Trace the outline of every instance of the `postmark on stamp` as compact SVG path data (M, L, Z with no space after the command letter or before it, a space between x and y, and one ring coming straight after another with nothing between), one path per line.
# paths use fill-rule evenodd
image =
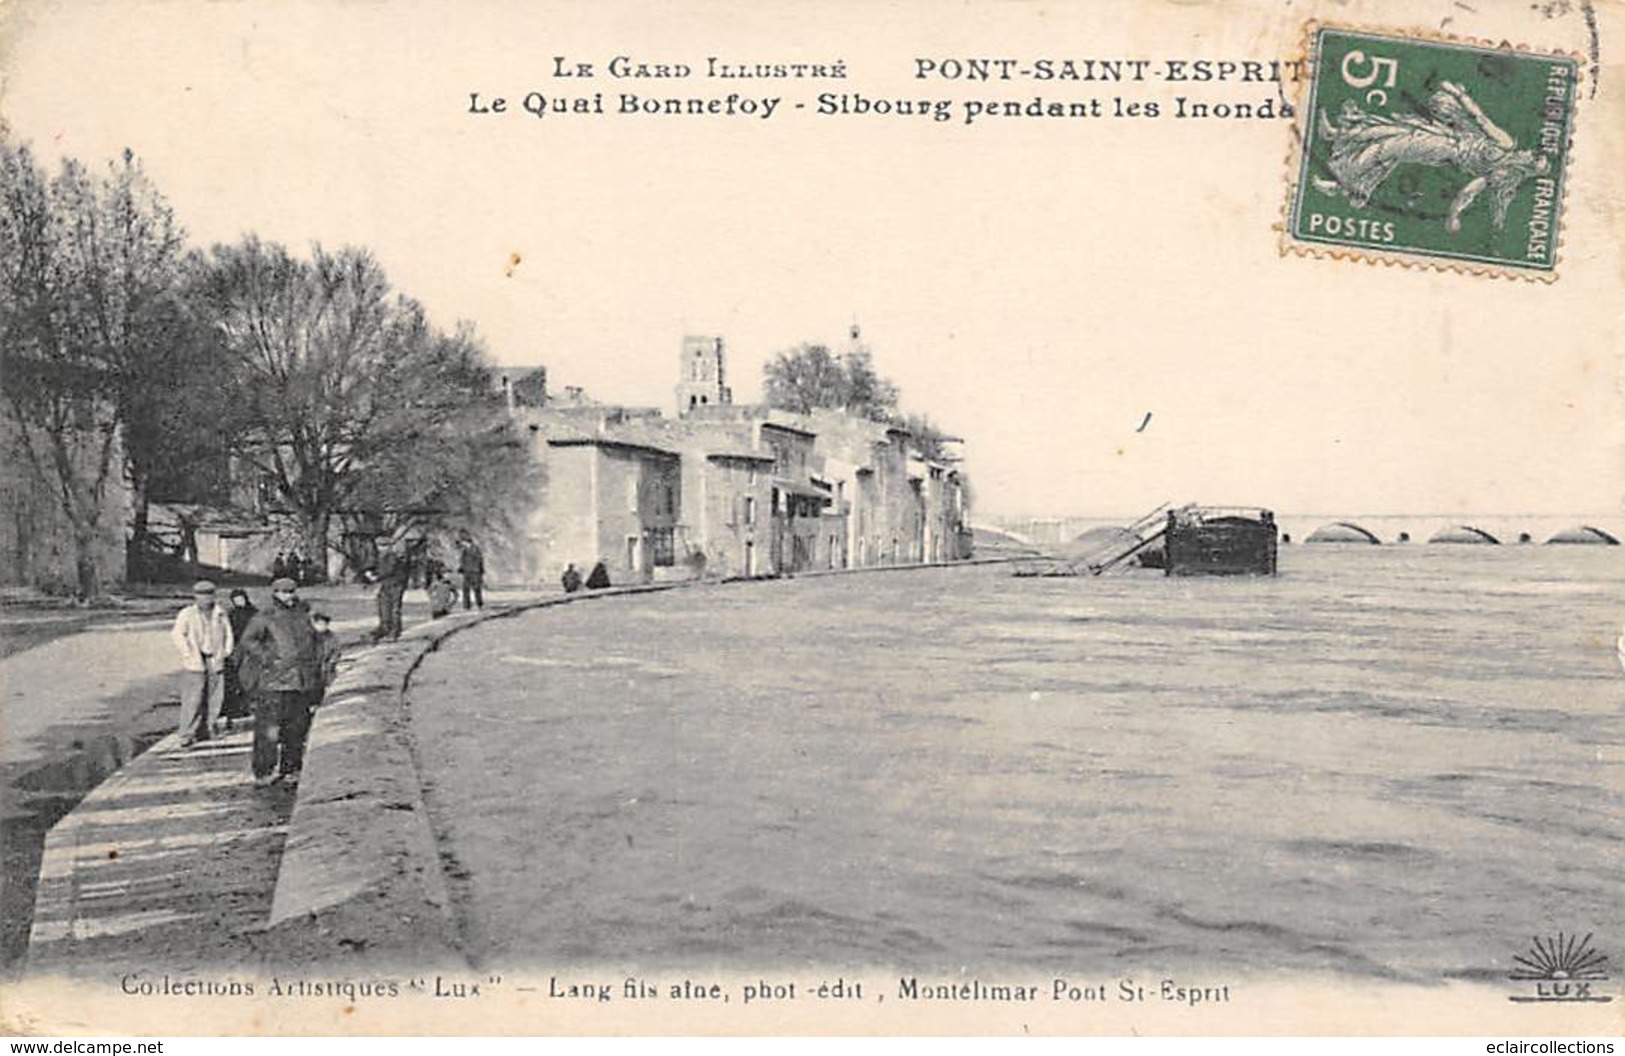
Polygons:
M1555 278L1567 156L1569 152L1578 63L1573 57L1424 37L1315 26L1310 29L1311 84L1285 224L1286 248L1311 254L1361 257L1547 279Z

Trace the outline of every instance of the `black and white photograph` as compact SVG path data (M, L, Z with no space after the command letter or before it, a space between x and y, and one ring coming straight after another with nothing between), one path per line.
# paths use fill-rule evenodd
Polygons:
M0 10L0 1031L13 1036L1197 1035L1617 1036L1625 1022L1625 78L1619 0L1224 0L765 2L10 0Z

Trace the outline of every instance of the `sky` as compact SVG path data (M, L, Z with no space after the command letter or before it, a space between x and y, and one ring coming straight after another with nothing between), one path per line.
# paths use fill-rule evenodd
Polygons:
M915 77L920 56L1289 58L1300 45L1304 6L1252 3L869 5L270 3L20 3L0 15L0 110L14 135L43 153L100 161L134 148L198 246L253 233L294 246L364 244L441 325L473 320L498 363L547 365L552 386L581 385L600 400L671 408L682 336L723 335L736 401L756 399L765 360L806 340L841 345L853 322L904 401L962 437L981 514L1128 515L1169 499L1303 511L1618 513L1625 493L1621 216L1625 70L1604 65L1597 96L1580 107L1555 285L1280 254L1277 232L1293 135L1290 121L1007 119L975 122L816 114L820 91L893 99L1140 98L1262 102L1296 85L975 84ZM1475 19L1449 28L1584 51L1588 32L1580 18L1541 19L1527 3L1416 3L1337 5L1356 24ZM526 115L518 104L532 90L554 98L724 95L731 91L790 99L773 118ZM615 54L653 62L845 60L850 76L840 81L609 78L602 67ZM595 79L552 77L554 55L596 64ZM507 113L470 114L470 92L511 98ZM1603 8L1602 39L1625 28L1617 8Z

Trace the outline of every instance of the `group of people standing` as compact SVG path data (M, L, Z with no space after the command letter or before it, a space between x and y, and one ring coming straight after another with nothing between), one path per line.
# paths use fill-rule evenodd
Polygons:
M257 786L298 782L312 715L336 672L339 647L326 614L313 611L297 594L298 584L287 576L272 581L270 606L256 608L244 590L232 590L229 608L217 605L215 584L201 580L193 586L193 602L178 613L171 634L182 661L180 744L190 748L229 729L237 718L253 717L252 775Z
M252 772L256 785L297 784L313 714L336 673L339 647L327 614L315 612L298 595L299 579L288 572L313 566L282 551L277 556L268 607L258 608L243 588L232 589L227 605L217 605L215 584L207 580L194 583L192 602L178 613L170 634L182 660L180 744L189 748L231 730L237 720L252 720ZM397 640L402 632L402 604L405 591L419 572L429 594L432 617L446 616L456 604L457 591L444 564L428 555L426 541L400 538L379 546L377 561L363 577L377 586L378 627L371 633L374 640ZM482 550L466 530L458 536L456 565L463 609L484 608L485 559ZM572 563L563 572L562 585L567 593L611 586L606 564L600 559L584 579Z
M431 616L437 618L448 614L455 605L456 591L443 564L436 558L426 555L427 543L402 538L380 546L377 561L364 577L377 585L378 624L371 636L375 640L397 640L402 632L402 608L405 592L419 570L430 600ZM457 570L461 580L462 604L464 609L483 608L485 566L484 553L466 530L458 538Z
M319 578L317 564L309 559L301 551L279 551L273 560L271 574L273 579L282 578L292 579L298 585L307 585L317 582Z

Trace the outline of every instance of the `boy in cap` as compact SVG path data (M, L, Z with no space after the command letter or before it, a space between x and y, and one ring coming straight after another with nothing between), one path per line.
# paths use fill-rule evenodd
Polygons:
M331 685L336 675L336 670L341 648L336 635L332 630L330 616L324 612L317 611L311 614L311 623L316 636L317 657L320 683L320 690L313 694L314 702L319 703L321 697Z
M203 579L193 585L193 602L179 612L172 628L171 637L181 657L184 674L180 690L181 712L179 727L181 747L189 747L200 741L209 739L213 720L219 714L224 698L224 672L227 659L233 652L235 641L229 618L216 604L214 583Z

